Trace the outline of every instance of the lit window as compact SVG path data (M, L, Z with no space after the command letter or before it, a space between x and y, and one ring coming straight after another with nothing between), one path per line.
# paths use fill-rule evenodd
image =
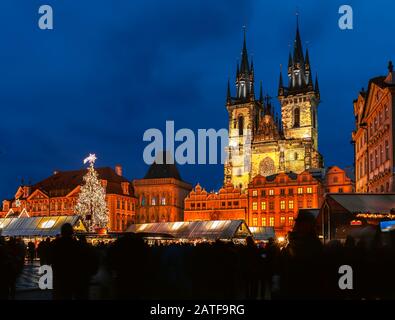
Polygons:
M253 226L257 226L258 224L258 218L253 218Z
M289 200L288 204L288 208L290 209L294 209L294 201L293 200Z
M307 192L308 194L312 194L312 187L307 187Z
M257 210L257 202L253 202L252 206L253 208L253 210Z
M271 196L274 195L274 189L270 189L269 192L270 197Z
M280 218L280 225L283 226L285 225L285 218L286 217L282 216Z
M288 225L291 226L293 225L293 221L294 221L293 217L288 217Z
M156 199L156 197L153 197L151 200L151 205L155 206L157 204Z
M262 226L266 226L267 222L266 221L266 217L263 217L262 220Z
M261 203L261 210L266 210L266 203L267 202L263 201Z
M270 217L269 222L269 226L274 226L274 217Z
M303 188L302 187L298 187L297 191L299 195L300 194L303 194Z
M285 210L286 205L285 204L285 200L281 200L283 201L280 201L280 208L281 210Z
M163 197L161 199L161 205L166 205L166 199L167 198Z
M257 197L258 193L257 194L257 190L253 190L252 195L254 196L252 197Z

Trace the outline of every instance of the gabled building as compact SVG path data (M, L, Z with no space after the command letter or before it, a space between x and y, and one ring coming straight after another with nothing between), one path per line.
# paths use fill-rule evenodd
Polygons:
M390 62L388 68L388 72L387 76L381 76L370 79L367 90L362 90L354 101L355 129L352 134L352 140L354 144L355 165L356 192L360 193L371 192L378 193L391 192L395 192L394 177L394 150L393 146L395 129L393 123L394 119L394 115L395 74L393 70L392 62Z
M42 216L52 216L75 215L74 209L78 199L80 187L83 183L83 176L87 173L87 169L71 171L56 171L49 177L33 185L23 185L18 188L13 199L3 201L3 212L6 212L6 216L14 215L18 215L24 211L29 217ZM99 168L96 169L102 184L106 192L106 200L109 211L109 231L124 231L132 222L134 224L136 200L133 188L131 184L126 178L122 176L122 167L116 166L115 170L109 167Z

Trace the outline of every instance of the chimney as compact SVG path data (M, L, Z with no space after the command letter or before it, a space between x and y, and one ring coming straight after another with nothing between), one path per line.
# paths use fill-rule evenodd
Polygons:
M23 194L24 192L23 197L25 198L29 197L29 196L31 192L31 187L29 186L24 186L23 189Z
M122 176L122 166L118 164L115 166L115 171L118 176Z
M123 193L123 194L128 195L129 195L129 182L122 182L121 185Z

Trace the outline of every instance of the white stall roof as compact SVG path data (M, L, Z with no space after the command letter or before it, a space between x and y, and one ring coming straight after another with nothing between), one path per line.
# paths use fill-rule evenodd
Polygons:
M86 232L85 228L81 221L79 216L74 215L72 216L59 216L37 217L5 218L0 218L0 235L3 236L42 236L42 237L59 235L61 228L64 223L70 223L76 231Z
M274 227L249 227L250 230L256 240L268 240L271 238L275 239L275 232Z
M149 236L167 236L178 239L205 239L210 240L225 239L244 238L252 235L244 220L213 220L211 221L200 221L178 222L147 223L143 224L134 224L129 227L126 232L139 233L143 233Z

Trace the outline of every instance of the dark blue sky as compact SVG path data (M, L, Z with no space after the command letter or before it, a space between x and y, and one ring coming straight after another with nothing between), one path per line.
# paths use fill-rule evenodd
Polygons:
M195 1L155 0L134 1L124 0L57 0L4 0L1 5L0 22L0 122L0 198L12 196L21 180L36 182L48 176L55 170L68 170L82 168L82 159L90 152L97 153L99 166L113 166L117 163L123 164L125 176L130 179L143 177L147 169L142 158L143 150L146 145L141 138L147 128L164 128L166 120L174 120L176 128L227 128L227 113L224 105L228 75L233 80L242 45L242 26L246 24L248 51L254 58L256 80L263 80L264 92L275 96L277 91L279 64L286 65L289 47L295 37L295 10L299 8L301 36L305 47L308 41L313 72L319 75L322 102L319 108L319 147L327 165L350 166L354 160L350 142L353 125L353 100L370 77L386 74L388 60L395 57L395 42L393 38L393 13L395 6L392 1L346 1L354 8L354 30L343 31L338 28L338 8L344 1L292 1L270 0L266 1L204 0ZM223 171L220 165L180 166L182 178L194 184L198 181L209 189L217 188L222 182ZM37 27L39 5L50 4L54 11L54 30L44 31Z

